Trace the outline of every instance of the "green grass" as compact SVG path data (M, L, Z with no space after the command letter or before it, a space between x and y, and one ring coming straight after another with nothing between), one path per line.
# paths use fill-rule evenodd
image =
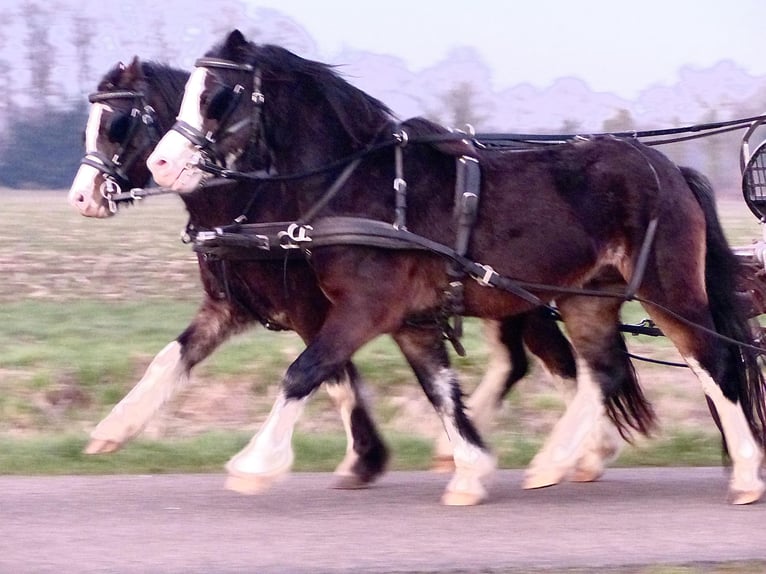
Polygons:
M230 432L213 431L192 437L161 440L136 440L120 451L107 455L88 455L81 453L87 442L87 437L75 435L16 438L0 437L0 474L46 475L69 474L152 474L193 472L197 473L222 472L225 462L248 443L250 435L243 431ZM345 451L345 436L337 434L317 434L295 433L293 444L295 451L294 471L332 471L342 459ZM386 438L392 450L391 468L395 470L427 469L430 462L431 444L423 438L395 435Z
M221 472L226 461L247 444L252 435L244 431L210 431L191 437L157 440L137 439L116 453L95 456L82 454L88 437L74 434L18 437L0 437L0 474L16 475L111 474L152 474L192 472L196 473ZM721 464L720 441L707 435L682 431L668 438L638 447L627 447L614 466L713 466ZM345 451L345 437L341 434L296 432L293 442L295 457L294 471L332 471L342 459ZM432 442L422 437L386 432L385 440L391 451L390 470L426 470L431 466ZM524 468L542 443L538 440L518 438L498 445L499 464L500 468Z

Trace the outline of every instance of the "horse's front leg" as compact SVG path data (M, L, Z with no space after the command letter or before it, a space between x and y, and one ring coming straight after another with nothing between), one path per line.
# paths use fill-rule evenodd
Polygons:
M485 446L478 432L466 414L462 400L462 393L456 375L450 367L448 355L440 329L420 328L403 328L394 333L394 338L416 375L427 396L442 420L445 431L452 445L455 472L447 487L442 499L443 504L458 506L474 505L483 501L488 495L483 482L496 470L496 460Z
M340 414L347 440L345 457L336 468L335 474L338 478L333 488L344 489L364 488L381 476L385 471L389 456L388 450L379 434L367 407L362 381L355 366L350 362L344 370L342 377L336 381L331 380L326 382L326 389Z
M247 446L229 460L226 466L229 475L226 488L247 494L254 494L266 489L289 472L293 461L292 438L294 428L309 397L323 381L340 377L349 363L350 358L357 349L380 333L379 326L373 321L365 318L364 310L349 306L344 309L333 308L319 332L287 370L281 382L281 389L270 413L260 429ZM348 421L353 431L353 422L349 416Z
M84 452L88 454L100 454L114 452L140 433L155 413L188 382L191 368L211 354L227 337L243 328L250 321L236 314L227 302L206 298L191 323L177 339L169 344L153 359L142 378L132 389L90 433L91 439Z
M487 370L479 383L466 401L466 407L472 421L482 435L489 432L497 412L510 385L524 375L527 365L524 349L519 340L519 345L512 349L503 341L500 322L485 319L484 324L484 332L489 354ZM451 472L455 471L453 455L453 443L445 429L436 438L432 468L437 472ZM521 356L514 355L520 347Z

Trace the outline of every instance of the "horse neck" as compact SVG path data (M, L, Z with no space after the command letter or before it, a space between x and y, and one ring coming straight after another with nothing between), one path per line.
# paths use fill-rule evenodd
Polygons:
M355 134L346 126L328 102L313 102L309 105L289 93L278 97L277 112L270 118L267 138L269 147L272 152L275 166L280 174L298 174L315 170L347 157L367 147L378 137L383 126L389 124L389 118L382 116L359 124L365 127L354 126Z

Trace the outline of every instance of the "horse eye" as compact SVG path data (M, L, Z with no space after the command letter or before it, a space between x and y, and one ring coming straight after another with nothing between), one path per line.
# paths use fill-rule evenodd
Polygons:
M110 122L108 128L107 136L110 142L115 143L123 143L128 133L130 125L130 115L122 113L115 116Z
M223 117L230 105L233 97L233 91L230 87L220 86L213 90L207 99L207 108L205 114L206 117L213 120L220 121Z

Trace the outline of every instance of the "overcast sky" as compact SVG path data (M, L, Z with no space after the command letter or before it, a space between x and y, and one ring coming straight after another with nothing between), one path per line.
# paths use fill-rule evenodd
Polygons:
M470 0L380 0L376 2L339 0L248 0L252 7L274 8L288 15L305 28L316 41L322 58L330 62L346 48L400 56L414 72L433 64L447 56L452 46L463 45L475 48L491 68L496 90L526 81L542 88L558 77L575 76L584 79L594 90L611 92L632 99L639 90L653 84L673 84L678 77L677 70L684 65L705 68L725 59L733 60L753 75L766 75L766 0Z

